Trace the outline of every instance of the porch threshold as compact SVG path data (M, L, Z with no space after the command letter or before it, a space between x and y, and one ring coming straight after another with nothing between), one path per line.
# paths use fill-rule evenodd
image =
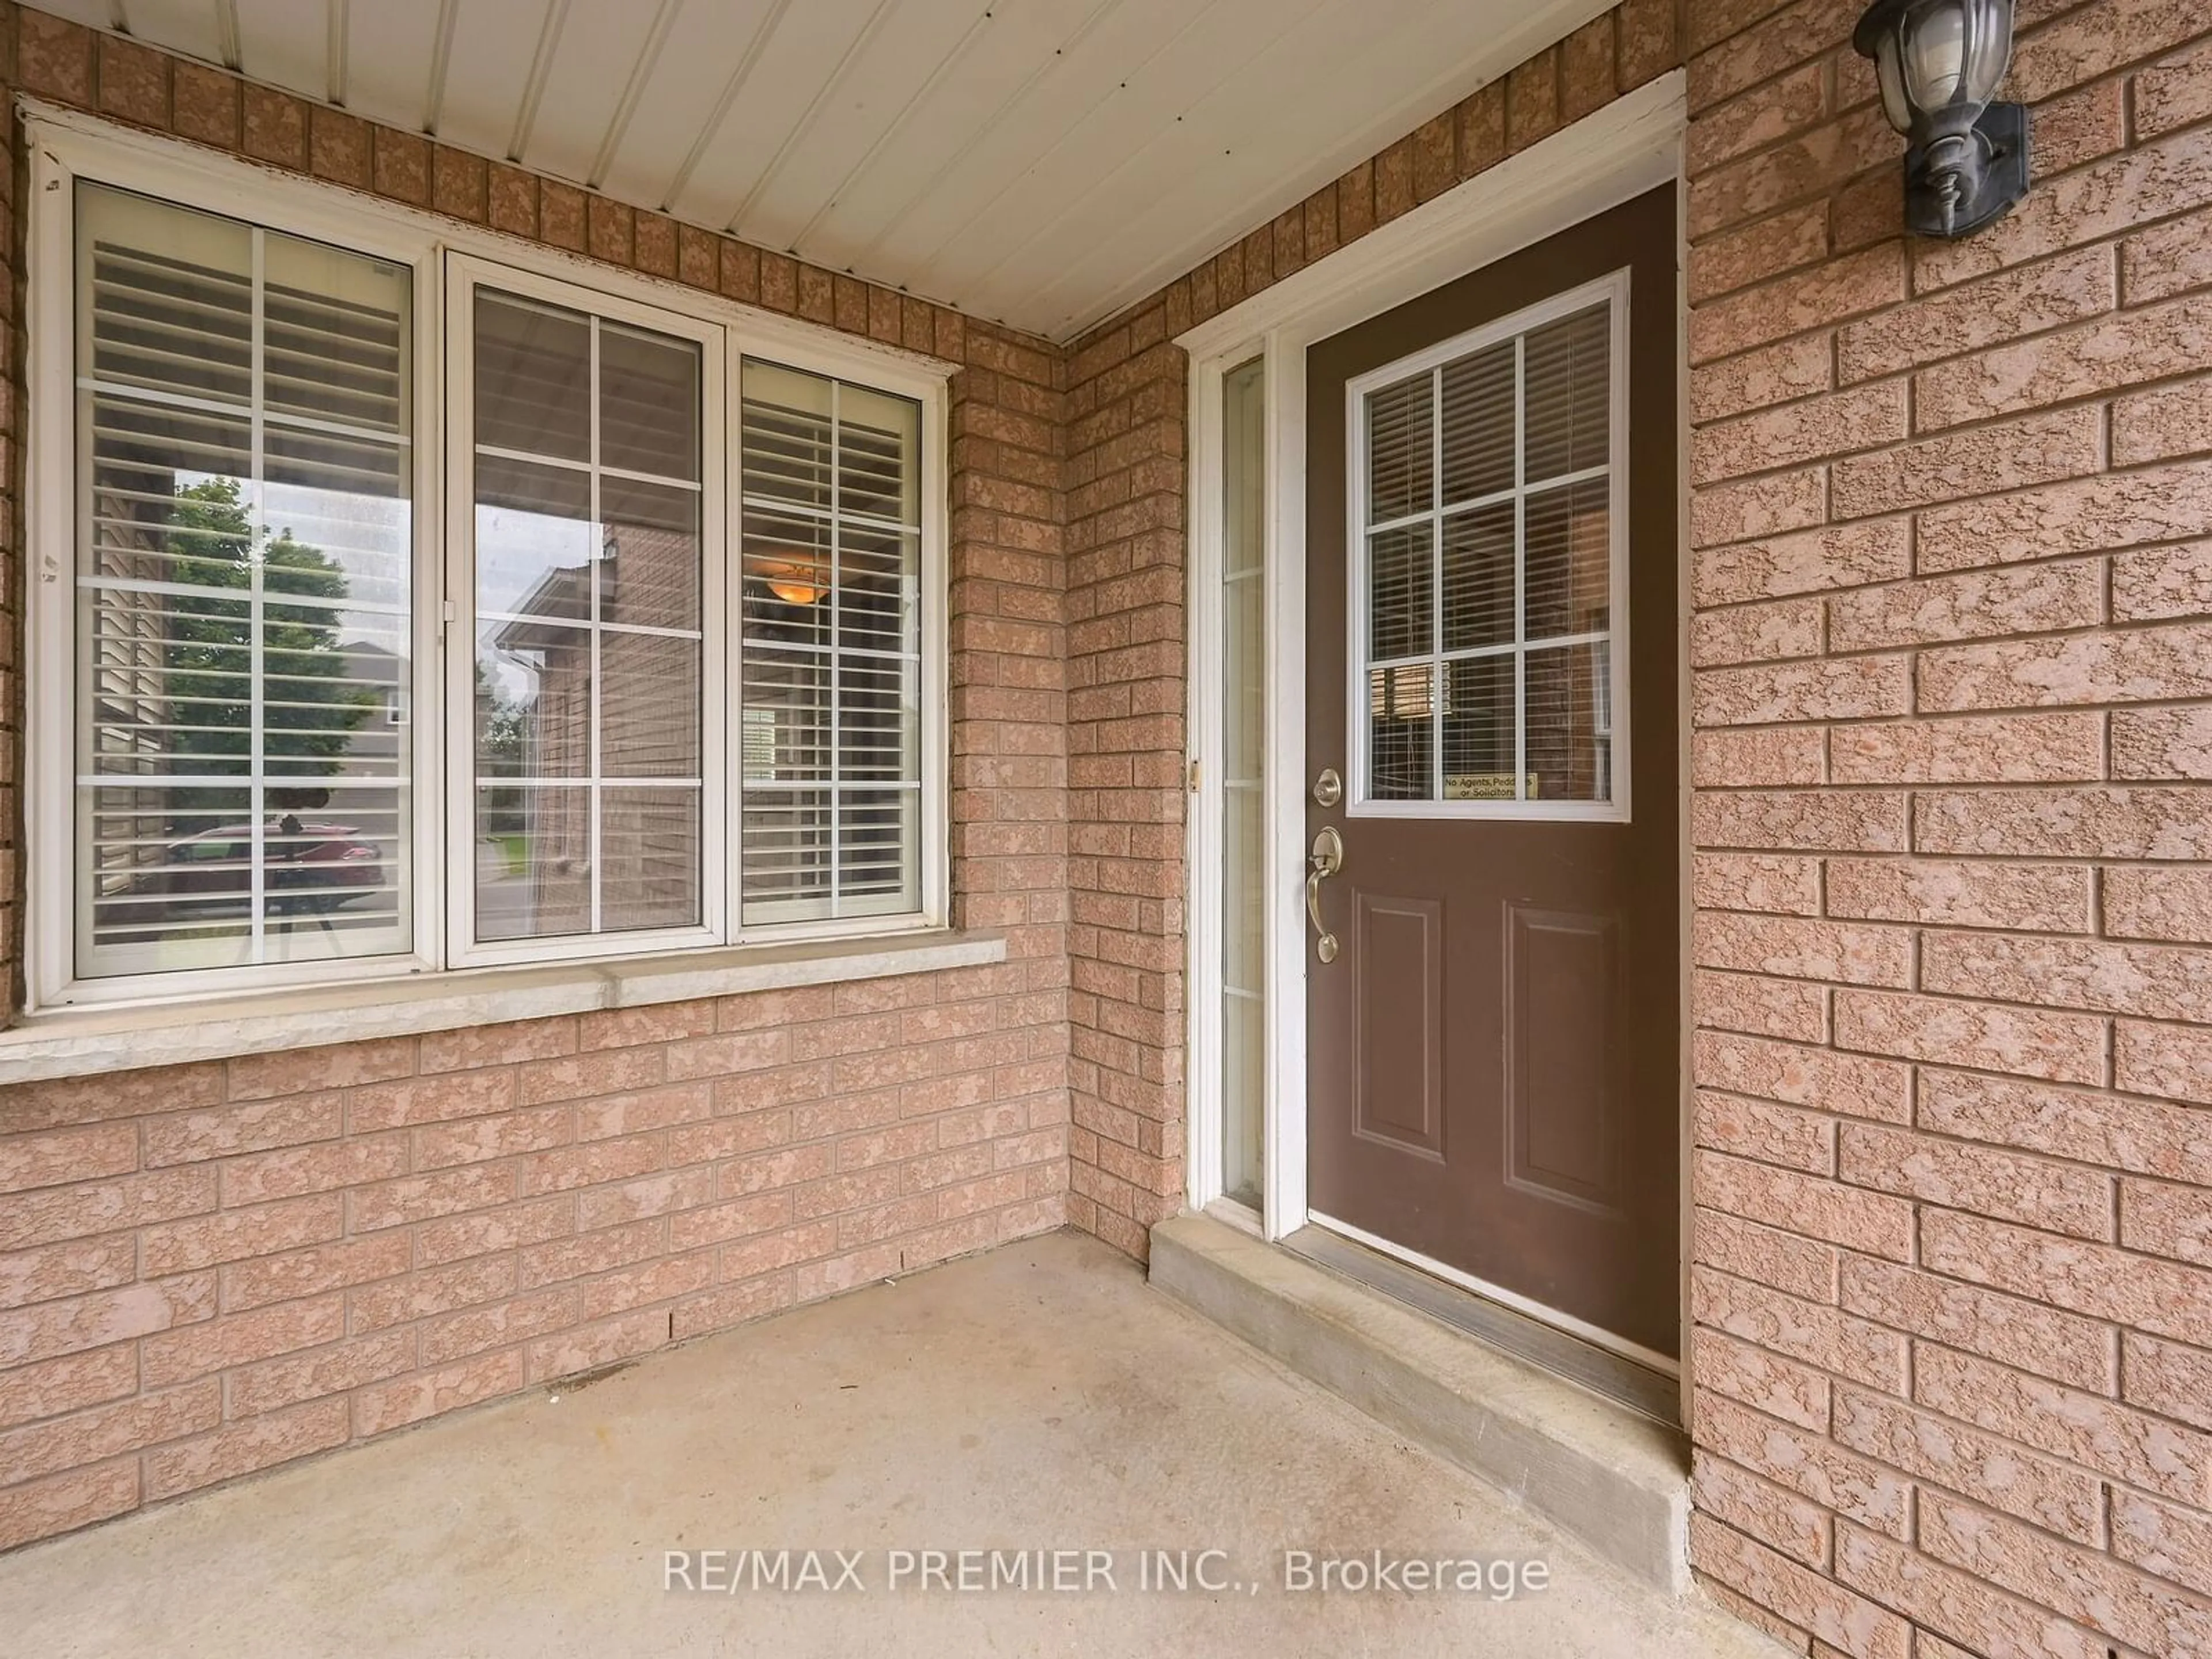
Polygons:
M1158 1287L1415 1443L1500 1488L1630 1575L1672 1595L1687 1589L1688 1451L1682 1434L1303 1256L1203 1215L1184 1214L1157 1224L1151 1234L1151 1281Z

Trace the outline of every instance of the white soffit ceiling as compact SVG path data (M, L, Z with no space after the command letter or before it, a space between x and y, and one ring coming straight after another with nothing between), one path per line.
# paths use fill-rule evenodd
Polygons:
M234 69L248 76L844 270L1065 340L1152 291L1607 7L1607 0L40 0L43 9Z

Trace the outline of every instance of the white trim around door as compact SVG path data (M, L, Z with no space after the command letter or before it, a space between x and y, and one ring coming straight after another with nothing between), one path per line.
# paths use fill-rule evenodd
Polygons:
M1221 404L1224 375L1256 358L1264 359L1267 497L1265 634L1267 763L1264 838L1267 1001L1261 1231L1277 1241L1313 1221L1307 1205L1304 835L1308 764L1305 751L1305 356L1309 346L1682 175L1686 81L1679 70L1629 94L1177 337L1190 356L1191 519L1188 527L1190 744L1194 790L1188 848L1189 940L1187 1201L1199 1210L1223 1201L1221 1051L1221 659L1218 598L1223 566Z

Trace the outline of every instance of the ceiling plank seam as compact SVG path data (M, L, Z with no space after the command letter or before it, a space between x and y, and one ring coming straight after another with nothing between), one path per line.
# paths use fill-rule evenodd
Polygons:
M987 8L969 25L927 76L920 83L863 155L855 161L793 239L793 248L803 253L811 235L856 183L885 151L916 110L922 106L981 38L994 14Z
M808 134L819 114L891 13L894 0L878 0L875 9L769 159L727 222L726 229L731 234L743 235L742 225L793 151Z
M459 0L441 0L424 104L423 131L435 135L441 122L456 27Z
M587 174L586 182L593 190L601 189L683 4L683 0L662 0Z
M236 0L213 0L222 60L225 67L234 73L243 73L241 36Z
M349 33L349 0L329 0L327 13L327 55L326 80L328 101L342 108L347 105Z
M739 93L763 55L788 9L792 0L775 0L753 34L685 157L663 193L660 210L672 212L726 118Z
M569 0L551 0L541 29L508 148L507 160L520 163L537 118L568 9Z

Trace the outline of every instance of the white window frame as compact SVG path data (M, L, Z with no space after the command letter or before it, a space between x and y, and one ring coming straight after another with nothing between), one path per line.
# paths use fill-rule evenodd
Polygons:
M447 960L455 966L489 965L590 956L627 956L728 943L728 885L734 866L736 836L728 836L729 858L714 857L719 825L726 825L726 733L735 728L736 681L726 672L735 619L726 593L726 526L728 494L725 420L731 349L726 328L532 270L455 252L446 260L447 442L444 538L447 623L444 735L447 759L447 866L454 875ZM475 830L476 776L473 671L476 659L475 296L480 289L627 324L695 344L700 350L701 747L701 921L696 926L478 942L476 931Z
M1347 816L1354 817L1626 823L1631 820L1628 536L1628 333L1631 273L1625 268L1359 375L1345 390L1347 449L1346 549ZM1369 698L1370 618L1367 396L1601 304L1608 307L1608 455L1605 472L1607 492L1610 627L1607 631L1610 796L1603 801L1546 799L1504 800L1375 799L1370 794L1372 732ZM1565 487L1581 472L1529 484L1523 476L1522 388L1516 372L1515 483L1481 500L1484 503L1511 501L1516 508L1516 638L1509 646L1481 653L1528 658L1532 650L1592 642L1582 635L1532 642L1519 631L1525 605L1524 505L1530 495ZM1525 667L1516 672L1516 776L1526 775ZM1476 502L1432 508L1395 522L1440 524L1445 514L1473 510ZM1441 404L1431 420L1437 488L1441 488ZM1440 584L1431 595L1438 613L1431 662L1443 665ZM1441 736L1444 673L1438 672L1432 728Z
M942 724L944 647L946 601L941 556L933 577L928 549L929 497L925 496L921 537L923 552L920 592L923 611L918 668L923 684L936 692L923 697L923 790L918 815L924 827L926 857L928 836L944 814L931 811L928 767L945 751L947 734ZM842 938L903 930L911 926L910 913L746 922L744 919L739 839L731 841L730 884L732 927L748 942L776 942L824 935ZM740 693L744 681L741 592L731 593L732 686L732 729L742 744ZM742 522L746 508L742 467L742 442L731 445L729 494L732 515L729 542L733 563L742 567ZM787 368L809 369L807 362L766 352L743 350L732 360L730 410L741 419L744 359ZM932 405L923 402L924 489L936 489L941 497L944 486L930 484ZM741 776L732 783L730 802L742 817L744 787ZM925 908L930 902L931 865L921 870ZM789 512L787 505L764 496L760 503L772 511ZM933 706L940 717L935 738L931 737L930 714ZM893 390L879 376L866 386L869 390ZM932 618L939 630L938 647L930 646ZM941 915L945 900L941 888L935 902ZM837 376L847 384L856 384L854 376ZM843 844L841 830L831 857ZM933 668L932 649L936 649L938 667ZM939 867L945 862L941 851L935 861ZM833 387L832 411L839 407Z
M26 653L27 1017L93 1007L172 1006L278 989L373 1002L378 985L504 965L563 964L588 977L595 963L757 945L830 950L846 941L943 931L950 901L948 362L740 306L718 296L463 224L22 98L32 164L27 277ZM366 254L410 271L413 336L413 669L406 718L416 741L410 769L413 951L372 957L77 979L75 848L76 467L74 199L81 179ZM702 342L702 496L711 481L720 523L702 528L708 622L702 653L702 926L475 945L467 858L470 800L473 584L467 538L454 535L455 514L474 515L467 473L453 471L453 452L472 431L454 355L468 319L453 299L473 279ZM734 589L736 459L729 444L747 356L914 399L921 406L921 907L912 913L740 928L738 922L738 826L725 809L739 684Z

